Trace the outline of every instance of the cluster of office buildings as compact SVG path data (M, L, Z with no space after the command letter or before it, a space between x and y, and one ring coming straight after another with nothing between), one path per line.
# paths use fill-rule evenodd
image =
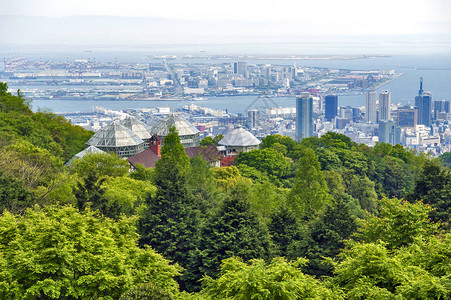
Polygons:
M308 93L303 93L296 98L296 136L297 140L307 137L321 135L328 131L333 131L345 134L357 142L372 146L377 142L382 142L394 145L399 144L423 152L428 152L435 156L450 151L451 129L449 121L451 113L449 100L433 100L432 93L423 90L423 83L421 77L419 93L415 98L415 105L394 105L391 100L391 92L383 91L378 94L375 90L366 91L366 104L363 109L351 107L338 107L338 95L327 95L324 100L316 99L320 103L318 111L314 112L314 97ZM324 112L320 107L324 105Z

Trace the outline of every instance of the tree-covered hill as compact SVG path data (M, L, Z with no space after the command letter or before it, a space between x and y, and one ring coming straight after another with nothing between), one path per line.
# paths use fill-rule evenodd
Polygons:
M451 199L451 173L440 161L415 154L399 145L379 144L372 148L354 143L346 136L334 133L306 139L299 143L288 137L277 135L264 137L261 149L239 154L235 167L212 168L201 156L188 159L175 129L171 128L161 151L162 157L153 170L139 166L131 173L127 161L109 153L91 154L76 160L68 167L62 163L81 149L92 134L51 113L32 113L28 100L6 92L6 85L2 84L0 92L0 298L8 299L268 299L451 299L451 241L449 220ZM216 143L219 138L205 140L203 144Z
M0 145L10 144L17 142L26 141L40 148L47 150L53 155L66 161L85 148L85 143L93 133L78 126L73 125L63 117L47 112L41 112L33 113L31 109L31 102L22 96L19 91L17 96L7 92L7 87L6 83L0 83Z

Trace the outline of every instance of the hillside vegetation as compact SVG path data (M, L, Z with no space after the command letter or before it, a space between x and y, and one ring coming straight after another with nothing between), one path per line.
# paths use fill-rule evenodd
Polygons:
M451 177L448 154L441 160L415 154L399 145L379 144L372 148L354 143L346 136L334 133L304 139L300 144L288 137L276 135L264 137L260 149L239 154L233 167L213 168L200 157L188 159L175 129L171 128L161 151L162 156L153 170L140 167L130 174L127 161L112 154L92 154L76 160L69 167L63 164L81 150L92 133L72 124L63 118L47 112L32 113L29 101L21 96L8 93L6 84L0 84L0 263L0 299L319 299L449 299L451 295L451 241L449 220L451 199ZM204 144L216 142L210 138Z

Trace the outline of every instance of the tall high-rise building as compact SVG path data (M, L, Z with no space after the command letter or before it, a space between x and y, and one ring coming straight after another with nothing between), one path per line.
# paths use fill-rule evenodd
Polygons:
M390 115L391 109L390 111L391 99L391 93L388 91L382 91L379 95L379 120L390 120Z
M388 143L394 145L396 144L396 125L394 121L388 120L380 120L379 123L379 141L381 142Z
M244 75L242 76L246 78L248 77L247 62L234 62L234 74L239 74Z
M418 96L415 97L415 105L417 108L418 110L419 105L419 101L420 97L423 92L423 79L424 78L420 77L420 90L419 88Z
M435 100L434 103L434 120L437 120L438 118L439 113L443 112L444 113L449 114L450 112L450 101L448 100Z
M251 109L253 110L248 110L248 127L249 129L256 128L258 124L259 111L255 109Z
M424 124L422 125L430 126L432 121L432 93L430 92L423 91L423 79L424 78L420 77L420 87L419 91L418 96L415 97L415 105L418 111L418 124Z
M296 97L296 138L299 142L304 138L313 136L313 99L309 92L303 92L301 95Z
M418 101L418 124L422 124L427 126L431 126L432 120L432 93L430 92L423 92L420 96L418 96L419 100Z
M338 96L336 95L327 95L325 98L325 119L329 121L330 121L337 116L338 100Z
M365 111L366 115L366 121L368 122L375 123L378 121L377 120L376 99L377 95L376 91L373 90L367 91L366 96L366 107Z

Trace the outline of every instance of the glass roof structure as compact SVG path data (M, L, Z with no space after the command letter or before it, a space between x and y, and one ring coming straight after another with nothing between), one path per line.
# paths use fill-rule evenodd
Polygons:
M121 121L120 123L127 128L137 135L143 140L149 140L151 137L150 130L149 126L133 117L127 117L127 118Z
M94 146L99 148L106 147L116 147L133 146L137 146L143 143L143 140L135 133L129 129L122 125L121 125L119 121L113 121L112 123L104 127L98 131L91 137L86 144L88 146Z
M173 126L177 129L179 136L194 135L198 134L200 131L183 118L175 114L171 114L166 117L158 122L151 129L151 135L156 134L161 137L165 137L169 132L169 126Z
M251 133L240 126L236 126L236 127L230 130L229 131L224 137L224 138L220 140L218 144L224 146L242 146L240 147L256 146L260 144L261 142Z

